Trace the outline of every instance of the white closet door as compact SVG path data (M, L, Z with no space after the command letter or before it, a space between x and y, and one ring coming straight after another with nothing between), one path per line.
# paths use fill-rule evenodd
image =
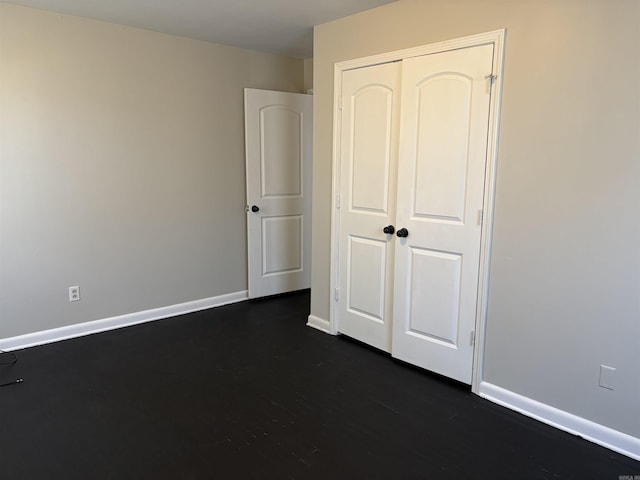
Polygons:
M394 310L392 355L413 364L469 384L472 377L473 349L473 335L476 313L482 214L490 98L490 80L484 77L492 73L493 45L484 45L403 60L402 93L402 107L396 228L408 230L408 237L395 240Z
M338 328L340 332L388 352L391 347L392 284L394 235L384 233L383 228L393 224L395 212L397 156L397 138L399 111L400 63L390 63L344 72L342 80L342 112L339 229L339 271Z
M310 288L311 173L312 143L312 97L308 95L246 88L245 93L245 122L247 197L248 288L250 298L259 297Z

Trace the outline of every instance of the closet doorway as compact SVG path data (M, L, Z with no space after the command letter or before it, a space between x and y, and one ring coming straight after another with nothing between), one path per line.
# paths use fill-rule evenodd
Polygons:
M391 353L394 357L471 385L477 335L483 325L493 186L502 44L497 38L503 31L419 49L389 54L386 62L378 58L363 59L361 66L351 61L336 67L336 150L334 228L334 258L335 306L332 319L334 330Z

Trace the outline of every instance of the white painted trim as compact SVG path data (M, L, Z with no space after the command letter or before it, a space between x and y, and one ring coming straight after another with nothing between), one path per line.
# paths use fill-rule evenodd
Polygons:
M335 64L335 69L341 72L345 70L359 68L397 61L413 57L443 52L458 49L500 42L503 46L506 29L501 29L484 33L472 35L421 46L380 54L339 62ZM334 91L341 91L336 89L334 83Z
M480 382L478 395L488 400L562 430L581 437L587 440L637 460L640 460L640 439L604 426L567 412L510 391L486 382Z
M506 30L491 32L494 36L494 65L492 74L496 76L494 83L490 106L489 127L487 149L487 160L485 172L483 219L481 237L481 243L476 312L476 341L474 351L472 378L472 392L478 393L480 383L483 381L486 325L489 293L491 248L493 239L493 229L495 198L495 188L497 172L499 133L500 116L504 68L504 46Z
M338 256L339 236L338 216L336 210L336 198L340 190L340 153L341 113L339 102L342 90L342 75L343 71L397 61L412 57L489 44L494 44L494 64L492 74L496 76L493 93L491 97L485 181L484 216L482 228L477 308L476 313L476 342L474 354L472 381L472 391L477 394L483 373L485 333L489 286L489 273L493 220L498 148L499 124L504 68L504 51L506 28L417 47L340 62L334 64L333 163L331 224L332 232L331 240L330 309L330 331L335 335L338 329L337 303L334 299L334 292L339 285L338 278L339 260Z
M340 166L342 118L341 112L342 80L342 74L343 70L339 65L341 64L335 64L334 69L334 88L333 139L332 180L331 219L331 232L330 255L332 263L330 270L330 290L329 295L331 306L329 313L329 333L336 335L338 331L337 318L337 312L338 304L335 298L335 293L339 283L338 279L339 273L339 216L337 210L337 198L340 192Z
M92 334L176 316L243 301L248 298L247 291L242 291L204 299L153 309L92 321L8 338L0 339L0 350L9 351L31 347Z
M323 319L314 315L309 315L308 320L307 326L311 327L326 333L331 334L335 334L335 332L332 332L330 322L329 320Z

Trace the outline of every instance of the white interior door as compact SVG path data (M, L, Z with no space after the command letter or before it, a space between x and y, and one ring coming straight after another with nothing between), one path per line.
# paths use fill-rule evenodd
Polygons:
M395 357L466 383L471 384L477 297L482 216L491 85L486 77L492 73L493 44L411 58L403 61L401 130L398 178L397 227L408 231L408 236L395 241L394 311L392 352Z
M340 229L339 254L340 259L338 307L339 311L339 331L366 343L386 351L391 349L392 278L393 272L393 232L386 234L383 229L393 224L395 213L398 114L400 77L400 63L390 63L344 72L342 80L342 115L339 229Z
M245 120L247 204L248 288L250 298L259 297L310 288L310 279L312 118L312 97L308 95L252 89L245 89Z

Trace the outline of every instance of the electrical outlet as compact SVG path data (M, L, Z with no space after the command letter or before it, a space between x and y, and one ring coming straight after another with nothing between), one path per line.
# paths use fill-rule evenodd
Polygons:
M72 286L68 288L69 300L71 302L79 301L80 299L80 290L79 286Z
M616 368L604 365L600 365L600 369L599 386L611 390L615 390L615 380Z

